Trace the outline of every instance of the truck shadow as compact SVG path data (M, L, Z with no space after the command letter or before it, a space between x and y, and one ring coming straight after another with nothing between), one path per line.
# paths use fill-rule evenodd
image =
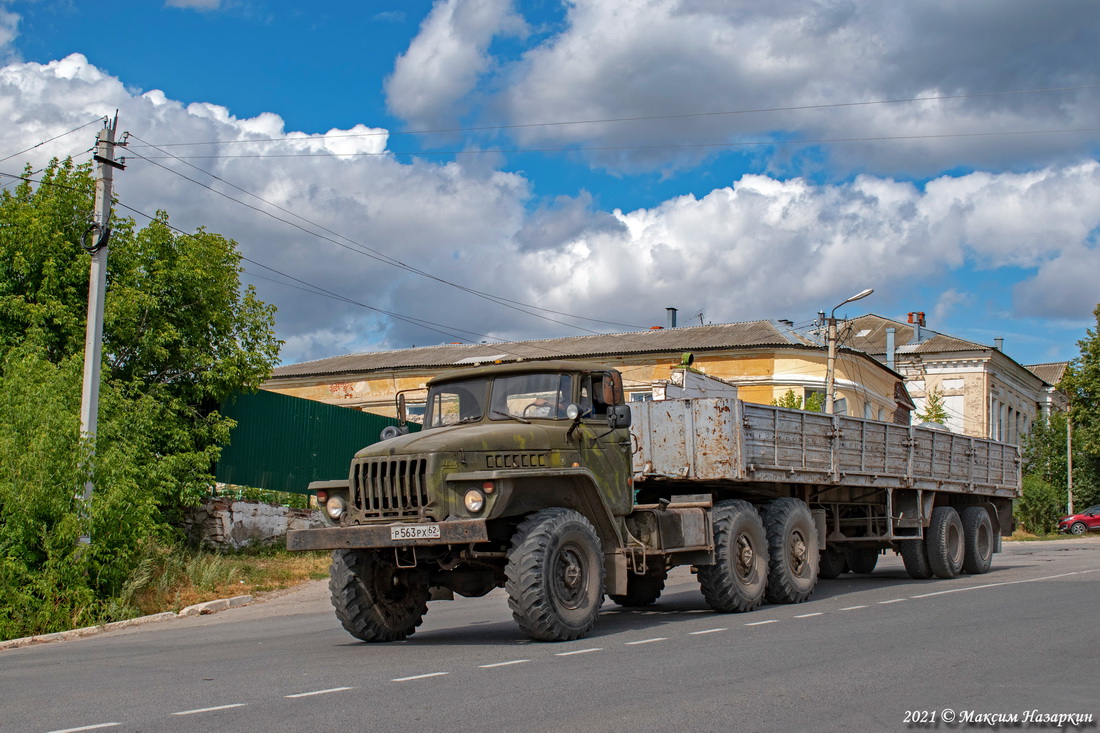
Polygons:
M644 607L621 607L605 599L597 625L586 638L596 643L600 638L683 623L697 623L706 617L720 625L743 619L749 621L775 610L794 607L788 604L765 603L749 614L726 614L713 611L706 603L696 583L684 580L669 587L655 605ZM1021 565L1006 562L979 576L961 575L953 579L914 580L900 567L882 567L869 574L844 574L836 579L819 581L811 597L797 607L800 613L813 612L818 605L835 606L837 599L882 589L897 588L908 594L937 592L999 582L998 576ZM485 614L482 619L459 626L436 626L431 620L443 621L442 614L428 614L424 627L407 641L398 643L419 646L489 646L518 648L527 645L543 645L525 637L510 617L505 596L499 591L483 600ZM871 601L853 598L851 603Z

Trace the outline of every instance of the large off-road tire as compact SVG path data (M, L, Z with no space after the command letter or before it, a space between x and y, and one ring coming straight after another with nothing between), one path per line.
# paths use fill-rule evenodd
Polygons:
M755 508L747 502L739 500L729 500L716 503L713 512L713 526L715 546L715 561L713 565L698 566L697 573L704 599L713 610L726 613L751 611L762 603L766 588L768 569L766 533L761 519Z
M991 566L994 546L994 539L992 523L987 510L983 507L966 507L961 514L964 539L964 552L963 571L972 574L982 574L988 572Z
M366 642L386 642L404 639L413 634L427 610L427 603L430 593L428 584L408 570L397 568L392 559L392 551L350 550L335 550L332 556L329 586L332 602L342 626L353 636Z
M906 570L911 578L919 580L925 580L933 577L933 572L929 563L924 540L920 539L898 541L898 550L901 556Z
M799 603L805 601L812 593L818 579L819 559L817 533L811 512L804 502L794 498L785 497L773 500L763 507L763 520L768 540L769 554L769 572L766 596L769 601L784 603Z
M601 543L591 523L577 511L561 508L550 508L531 514L518 527L513 537L506 568L506 589L514 619L528 636L538 641L566 641L584 637L595 624L604 595L604 573Z
M845 552L835 547L827 547L827 549L819 554L819 568L818 577L824 579L834 579L838 577L842 574L849 571L849 568Z
M845 553L849 569L854 573L859 574L871 574L874 570L879 559L880 551L876 549L857 547L851 547L846 549Z
M965 553L963 525L956 510L952 507L940 506L933 510L929 527L926 532L925 543L928 560L933 573L937 578L955 578L962 569Z
M644 574L631 573L628 577L626 595L608 594L609 599L618 605L626 607L637 607L651 605L657 601L663 591L667 577L668 571L663 558L650 558Z

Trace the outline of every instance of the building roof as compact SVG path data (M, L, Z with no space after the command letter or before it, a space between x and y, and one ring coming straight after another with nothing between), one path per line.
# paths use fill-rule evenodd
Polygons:
M1053 386L1057 386L1066 372L1069 362L1043 363L1042 364L1026 365L1026 368L1044 381Z
M805 348L820 349L824 345L811 333L799 332L785 322L761 320L740 323L660 329L620 333L488 344L450 344L339 356L275 368L272 380L423 368L433 369L522 360L577 359L596 359L600 357L688 351L702 352L711 350L765 347Z
M864 351L877 357L885 357L886 349L886 329L895 328L895 352L903 354L918 354L971 351L989 351L993 347L939 333L926 327L920 327L920 341L915 340L916 332L916 325L897 321L873 314L872 313L850 320L850 334L842 340L845 345Z
M895 328L895 353L899 355L922 355L949 354L953 352L976 352L999 353L1010 362L1029 372L1051 386L1055 386L1063 375L1067 363L1026 366L1020 364L996 347L966 340L940 333L923 326L919 326L919 340L917 334L918 327L914 324L896 321L872 313L851 320L847 329L841 340L844 345L866 352L885 362L886 346L886 329Z

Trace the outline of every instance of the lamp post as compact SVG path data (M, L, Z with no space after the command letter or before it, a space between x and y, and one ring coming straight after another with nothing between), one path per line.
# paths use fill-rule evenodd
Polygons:
M866 289L848 298L834 307L829 315L827 338L828 352L826 382L826 392L825 413L834 415L834 403L835 365L837 342L837 335L835 311L843 305L867 297L873 293L874 289Z

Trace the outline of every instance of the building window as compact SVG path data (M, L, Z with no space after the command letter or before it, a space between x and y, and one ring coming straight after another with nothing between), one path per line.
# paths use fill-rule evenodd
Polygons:
M647 402L653 400L652 392L632 392L629 396L630 402Z

